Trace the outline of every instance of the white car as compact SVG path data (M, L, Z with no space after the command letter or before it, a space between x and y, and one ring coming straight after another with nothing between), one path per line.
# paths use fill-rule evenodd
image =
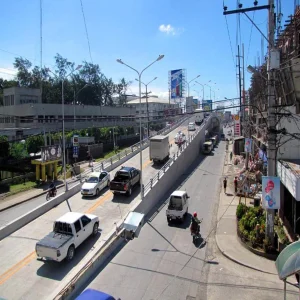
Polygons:
M176 134L175 139L175 143L176 145L180 145L186 142L186 137L184 133L180 131Z
M196 130L195 123L191 122L188 124L188 130L191 131L195 131Z
M99 196L101 190L105 188L105 187L109 187L110 183L110 175L107 171L104 171L100 172L95 172L91 173L84 184L82 185L81 190L81 194L84 196L95 196L93 195Z

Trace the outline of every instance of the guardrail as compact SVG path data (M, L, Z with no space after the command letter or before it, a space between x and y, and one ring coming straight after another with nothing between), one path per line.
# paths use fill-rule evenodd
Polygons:
M180 155L181 155L191 142L201 130L204 125L205 125L207 121L209 121L211 117L207 118L209 119L204 120L200 127L192 134L191 133L186 141L180 148L178 146L178 150L168 161L149 181L148 183L142 186L143 198L159 181L161 177L165 174L170 167Z
M101 162L95 163L90 167L91 168L84 171L84 172L80 174L79 179L81 178L81 179L88 176L89 174L95 170L104 170L108 168L114 164L115 163L126 157L134 152L136 152L140 147L144 147L148 146L149 142L149 138L147 138L143 140L142 139L141 143L139 142L133 145L117 154L106 160ZM190 117L185 117L175 122L172 126L168 126L157 132L156 135L165 134L167 134L173 130ZM71 180L66 181L69 183ZM153 136L151 134L150 138Z

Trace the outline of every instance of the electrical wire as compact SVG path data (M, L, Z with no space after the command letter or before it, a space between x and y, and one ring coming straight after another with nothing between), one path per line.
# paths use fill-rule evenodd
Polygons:
M82 13L83 18L84 22L85 29L86 33L86 36L88 44L89 53L92 64L93 62L91 51L90 42L88 32L86 21L85 14L84 15L84 10L82 0L80 0Z
M252 36L253 26L253 22L251 25L250 35L248 47L246 59L246 67L248 64L248 60L250 49L251 42ZM253 17L252 18L254 23L255 15L255 10L253 13Z
M236 70L236 66L235 62L233 49L232 44L230 33L227 19L226 15L225 14L225 19L226 23L227 31L230 44L230 46L232 57L233 62L234 70Z

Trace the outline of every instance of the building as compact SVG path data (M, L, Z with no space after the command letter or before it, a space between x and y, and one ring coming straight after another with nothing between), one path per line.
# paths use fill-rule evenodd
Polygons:
M62 130L62 104L45 104L41 102L40 93L40 89L34 89L15 87L12 88L4 89L4 100L3 106L0 106L0 135L8 136L9 140L21 139L27 136L47 132L56 132ZM67 104L64 107L65 130L81 129L93 127L128 126L136 125L135 120L136 110L131 106L114 107L110 106L71 105Z
M148 97L148 101L144 98L142 98L140 106L140 100L138 99L127 102L127 105L134 108L134 112L136 116L136 122L139 122L140 112L143 122L143 123L147 123L147 110L148 108L149 120L150 122L165 121L166 119L170 119L174 118L181 113L181 108L180 110L179 104L171 103L169 105L169 101L161 99L154 97Z

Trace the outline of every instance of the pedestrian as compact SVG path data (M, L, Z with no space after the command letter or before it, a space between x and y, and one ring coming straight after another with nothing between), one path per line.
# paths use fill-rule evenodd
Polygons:
M223 181L224 192L226 195L227 182L227 178L225 177Z
M232 160L233 154L234 153L230 152L230 163Z
M234 182L235 194L237 194L238 184L238 179L236 176L234 179Z

